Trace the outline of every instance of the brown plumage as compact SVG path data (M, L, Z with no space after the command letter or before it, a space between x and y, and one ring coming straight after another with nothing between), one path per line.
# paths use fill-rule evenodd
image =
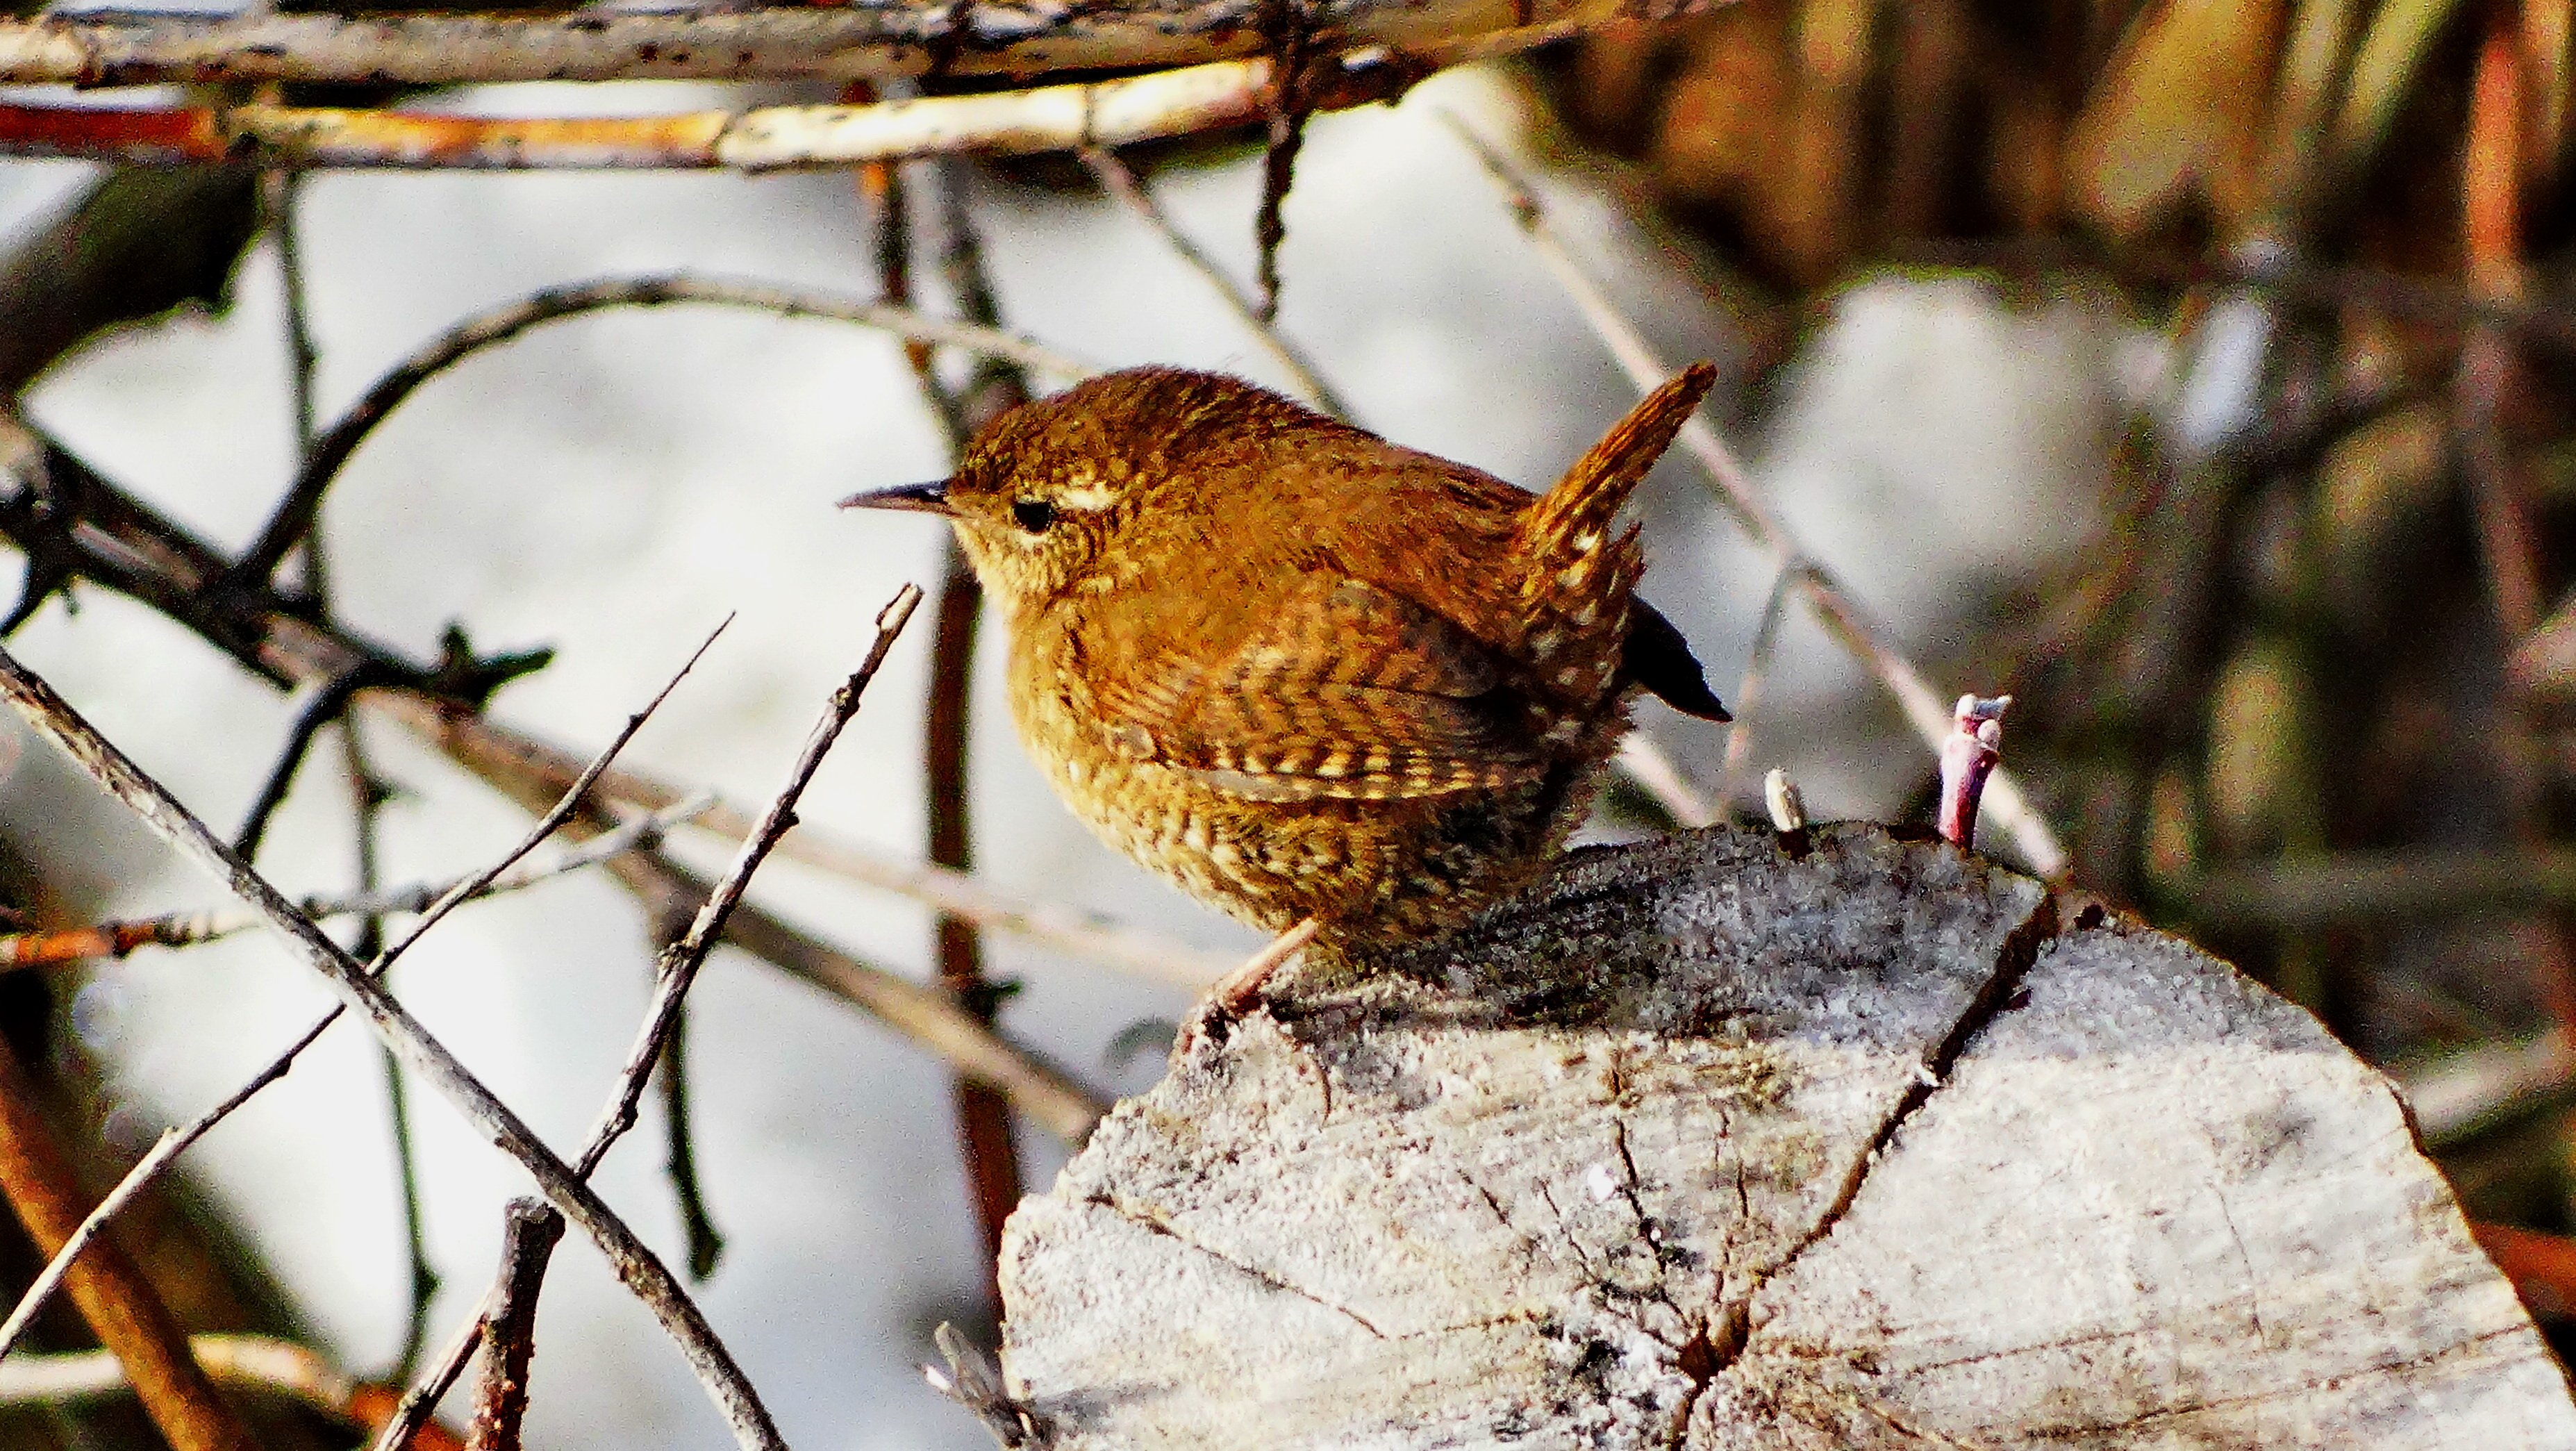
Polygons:
M1011 704L1022 737L1066 801L1111 844L1234 915L1274 931L1313 915L1334 940L1401 940L1436 934L1525 883L1580 820L1639 688L1708 719L1726 718L1677 630L1633 596L1643 554L1615 515L1713 380L1703 363L1652 394L1545 494L1534 496L1479 471L1397 446L1231 377L1155 367L1110 374L1002 416L973 441L953 479L855 496L850 505L923 509L949 517L979 578L1009 619Z

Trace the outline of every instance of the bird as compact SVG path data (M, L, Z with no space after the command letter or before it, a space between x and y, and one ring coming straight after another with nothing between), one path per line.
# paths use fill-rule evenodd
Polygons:
M842 506L941 515L1008 629L1008 696L1018 734L1059 795L1107 843L1205 902L1273 934L1313 921L1316 941L1352 953L1437 939L1532 882L1581 822L1641 692L1710 722L1729 718L1679 630L1634 593L1644 565L1637 529L1616 516L1711 385L1716 370L1701 362L1656 389L1542 494L1373 434L1231 375L1159 366L1106 373L998 416L968 442L951 477L854 494Z

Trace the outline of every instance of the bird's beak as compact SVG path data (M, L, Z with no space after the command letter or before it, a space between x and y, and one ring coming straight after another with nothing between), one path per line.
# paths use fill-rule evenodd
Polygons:
M856 493L839 501L839 507L912 511L946 515L951 513L948 500L948 481L943 480L901 485Z

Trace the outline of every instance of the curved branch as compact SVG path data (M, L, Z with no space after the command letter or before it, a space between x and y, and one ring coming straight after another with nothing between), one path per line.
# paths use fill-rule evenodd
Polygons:
M677 275L589 282L544 290L468 319L393 367L314 442L299 473L258 538L229 572L235 583L266 582L293 547L310 531L324 494L356 450L395 408L426 382L469 357L545 323L611 308L698 303L754 309L788 317L833 319L873 327L905 338L1012 361L1071 380L1099 371L1094 366L1004 330L933 318L906 308L791 287Z

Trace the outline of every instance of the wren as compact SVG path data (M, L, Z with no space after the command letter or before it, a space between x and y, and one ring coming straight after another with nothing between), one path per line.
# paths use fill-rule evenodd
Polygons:
M1712 383L1715 370L1700 363L1651 394L1543 495L1380 438L1233 377L1158 367L1112 373L999 416L970 443L953 478L857 494L843 504L942 514L1009 626L1008 696L1020 736L1064 799L1105 840L1196 896L1273 933L1313 916L1323 941L1358 946L1434 937L1529 882L1580 821L1641 689L1705 720L1728 719L1675 626L1634 596L1643 552L1615 515Z

